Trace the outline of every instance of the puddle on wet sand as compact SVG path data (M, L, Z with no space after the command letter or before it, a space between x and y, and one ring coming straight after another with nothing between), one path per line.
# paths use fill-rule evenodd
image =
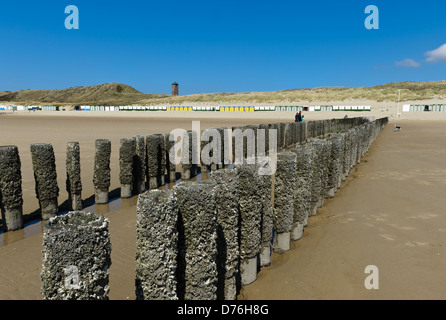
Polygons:
M15 231L3 232L0 233L0 247L5 246L32 236L43 233L46 221L36 219L25 223L25 224L23 229ZM84 207L82 211L92 212L101 215L127 208L136 207L138 195L135 196L127 199L118 198L110 199L109 203L105 204L94 204ZM200 181L209 179L209 175L207 171L203 172L199 171L196 176L187 181ZM177 182L168 183L158 188L160 190L173 188L173 186L181 182L180 178ZM61 215L68 213L68 211L58 213Z

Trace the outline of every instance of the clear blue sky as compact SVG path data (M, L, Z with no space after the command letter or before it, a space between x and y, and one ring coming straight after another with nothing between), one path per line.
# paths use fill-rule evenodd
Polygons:
M222 0L116 1L112 0L90 1L78 0L32 1L3 1L0 10L0 90L41 89L58 89L112 82L126 83L145 93L170 93L170 84L175 81L180 84L180 94L219 92L269 91L326 86L371 86L390 82L446 80L446 47L440 48L446 41L446 2L438 0L413 1L409 0L348 0L341 1L299 0ZM79 10L79 30L66 30L64 23L67 16L64 11L67 5L76 5ZM367 5L376 5L379 10L379 30L367 30L363 24L368 15L364 11Z

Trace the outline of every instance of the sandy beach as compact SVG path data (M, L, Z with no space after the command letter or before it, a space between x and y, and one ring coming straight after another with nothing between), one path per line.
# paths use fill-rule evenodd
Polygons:
M402 132L394 132L391 122L376 140L360 164L355 167L333 199L327 200L316 216L310 218L302 239L294 243L291 251L281 256L274 254L272 266L260 270L257 282L243 288L240 299L294 300L299 299L446 299L446 293L443 284L446 280L444 269L446 262L446 217L444 213L444 189L446 182L446 156L444 139L437 139L446 133L446 122L401 121ZM379 271L379 290L367 290L364 285L367 275L364 269L369 265L375 265Z
M259 272L257 282L243 288L239 299L443 299L446 295L441 285L446 279L443 272L446 261L445 243L446 237L446 217L443 211L443 193L446 177L444 166L446 158L444 136L446 132L446 116L441 113L418 113L404 114L396 121L396 105L390 104L368 112L349 112L348 116L392 116L393 119L332 200L328 200L317 216L311 218L301 240L293 244L292 250L281 256L274 255L273 264ZM285 121L294 121L294 112L239 112L227 113L201 112L25 112L0 116L0 145L17 145L21 156L24 200L24 212L27 225L23 230L0 234L0 299L21 300L40 299L40 275L43 224L31 218L39 207L34 190L34 181L29 147L31 143L47 142L53 144L60 191L59 204L63 204L68 197L65 187L65 162L67 142L80 141L83 196L85 203L92 205L94 140L100 138L107 138L112 140L111 172L112 177L110 190L116 192L119 187L119 138L168 132L176 128L191 129L192 121L200 121L202 129L217 127ZM112 250L112 265L110 271L110 300L134 299L136 197L127 201L115 200L107 205L92 207L110 219ZM380 290L366 290L364 286L364 267L375 264L380 270ZM329 112L309 112L304 115L307 120L344 117L345 113ZM395 124L402 125L403 131L396 133L392 131Z

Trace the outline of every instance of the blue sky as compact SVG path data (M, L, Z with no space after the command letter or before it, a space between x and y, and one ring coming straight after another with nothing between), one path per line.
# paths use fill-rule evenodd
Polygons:
M0 11L0 90L41 89L58 89L112 82L126 83L145 93L170 93L170 84L175 81L180 84L180 94L219 92L272 91L296 88L310 88L322 86L369 86L402 81L431 81L446 80L446 25L446 2L437 0L412 1L392 0L291 1L287 0L224 0L116 1L112 0L90 1L78 0L32 1L15 0L2 3ZM79 30L65 29L65 8L70 4L79 8ZM369 30L365 28L364 22L368 15L364 11L369 4L379 8L379 29Z

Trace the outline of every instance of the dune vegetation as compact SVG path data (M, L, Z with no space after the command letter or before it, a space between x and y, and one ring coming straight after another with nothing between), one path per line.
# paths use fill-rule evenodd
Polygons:
M85 87L76 87L58 90L23 90L11 92L0 92L0 104L45 105L114 105L118 106L127 105L186 105L191 104L240 105L267 104L278 105L289 105L298 104L302 101L309 102L328 101L363 100L382 102L398 100L398 91L401 90L401 101L414 101L446 98L446 81L438 81L436 82L412 82L392 83L369 87L323 87L303 89L292 89L270 92L214 93L173 96L164 94L153 94L143 93L127 85L118 83L110 83Z

